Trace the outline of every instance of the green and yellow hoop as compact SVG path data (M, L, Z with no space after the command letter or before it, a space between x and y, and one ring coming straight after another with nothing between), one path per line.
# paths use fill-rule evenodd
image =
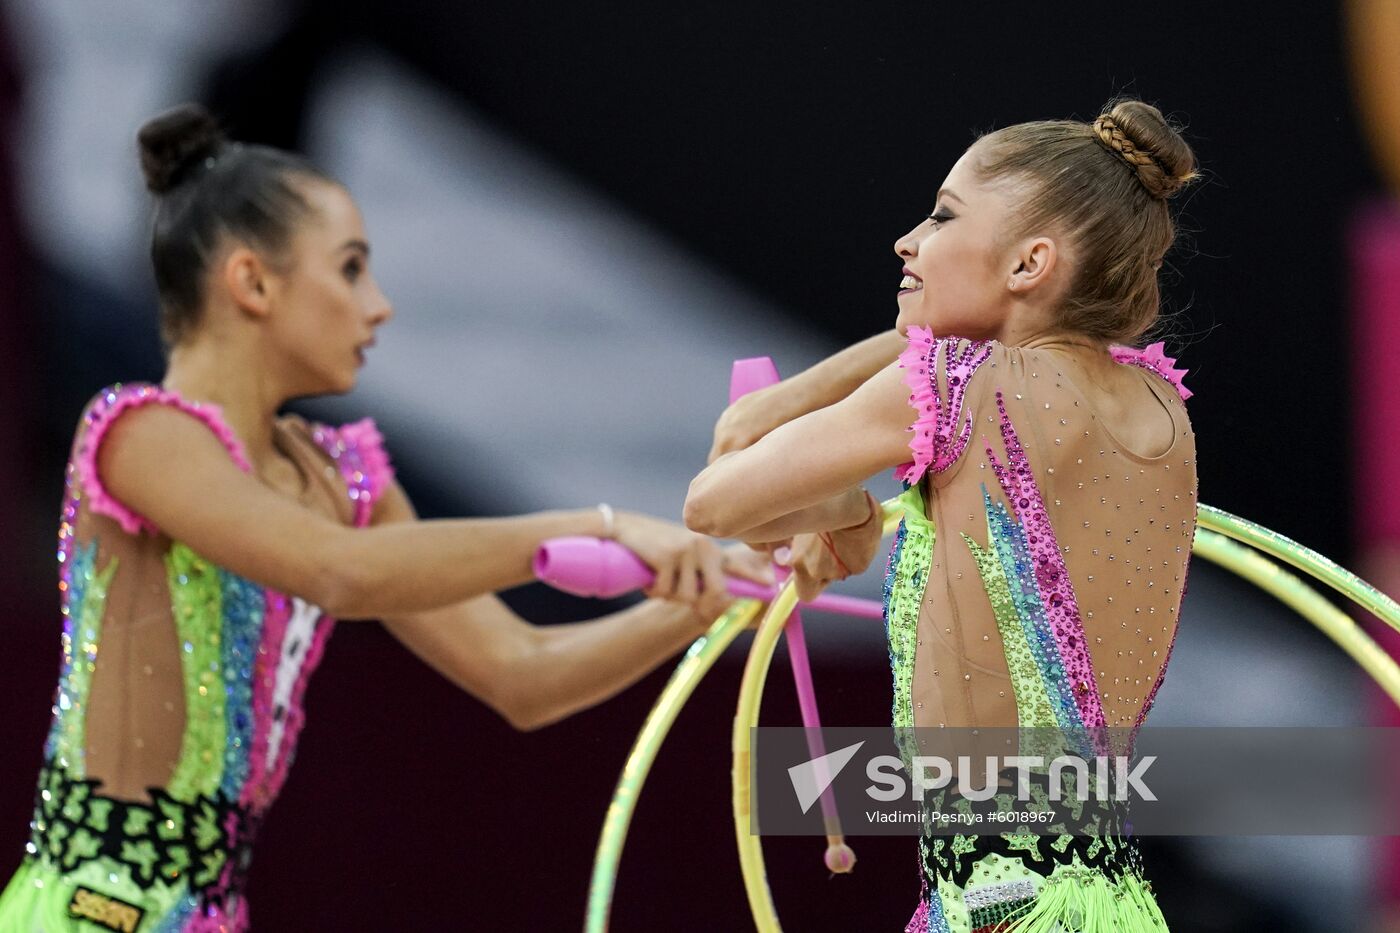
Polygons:
M1201 504L1192 552L1262 588L1307 619L1345 651L1400 706L1400 666L1349 616L1282 563L1318 580L1400 632L1400 604L1326 557L1286 537L1224 511ZM589 933L605 933L620 859L628 827L647 773L680 709L721 654L756 616L761 605L751 600L739 600L692 646L658 699L628 757L604 823L591 879L585 929ZM781 929L767 881L760 836L750 832L751 805L750 734L758 722L764 684L783 626L796 605L795 588L789 581L769 605L750 648L742 677L732 734L733 814L740 866L756 929L762 933L778 933ZM884 502L886 535L896 528L900 514L894 500Z

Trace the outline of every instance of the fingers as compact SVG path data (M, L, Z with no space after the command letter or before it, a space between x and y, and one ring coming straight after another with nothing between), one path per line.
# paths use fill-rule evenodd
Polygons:
M727 437L723 437L717 433L715 437L711 448L707 456L707 465L712 463L724 454L729 452L733 448Z
M766 553L759 553L742 546L725 550L722 556L722 568L725 573L767 586L771 586L776 582L772 566L772 556Z
M793 576L799 600L809 602L819 596L837 576L826 566L830 563L819 544L817 551L807 547L795 559L793 565Z
M731 598L728 592L723 566L724 556L718 547L709 542L701 541L701 566L703 597L696 610L704 617L708 619L716 618L725 610Z
M804 573L799 572L794 574L794 580L798 598L801 602L809 602L817 598L823 592L828 581L820 581Z
M740 435L730 432L722 436L717 434L707 458L707 465L713 463L721 457L727 454L743 450L753 445L759 438L755 436Z
M711 542L701 540L699 544L699 569L701 577L701 586L705 592L727 592L727 586L725 578L725 564L727 559L725 553Z
M829 557L823 545L817 540L815 535L805 535L795 542L789 563L795 573L801 574L811 579L819 579L835 576L828 572Z
M871 518L859 526L830 532L831 545L843 562L849 575L856 575L865 571L877 553L882 536L883 513L876 508L872 508Z
M791 537L783 540L764 542L745 542L743 546L749 549L769 556L770 560L775 559L774 555L780 550L785 549L790 549L792 542Z
M722 595L714 595L705 592L694 606L694 612L709 624L724 614L732 601L729 597Z
M724 556L718 547L707 539L696 536L690 546L677 562L676 584L671 598L678 602L688 604L698 616L708 622L717 618L725 611L733 597L728 593L724 567Z
M810 603L831 584L865 567L879 542L879 523L868 521L860 527L836 532L826 541L814 534L801 535L789 540L733 545L722 550L710 540L667 522L622 512L617 523L617 541L630 548L655 572L653 583L645 590L647 596L686 604L709 622L720 616L733 599L726 576L751 581L767 588L776 584L773 563L792 568L798 599Z
M744 449L754 444L776 425L772 420L771 413L762 400L763 389L741 398L729 406L718 419L714 431L714 439L706 462L712 463L724 454Z
M727 589L724 565L724 556L717 546L705 538L695 536L688 547L678 554L667 575L668 585L661 584L662 576L658 573L658 581L646 595L658 598L665 598L691 606L698 616L708 621L718 618L733 600ZM761 560L756 554L751 556Z
M794 539L790 563L799 599L805 602L815 599L832 582L840 577L829 552L816 535L800 535Z
M677 587L677 562L672 556L655 558L652 568L655 573L655 578L651 586L643 591L648 597L664 599L674 599Z
M699 569L699 558L695 547L691 547L682 553L677 563L676 582L674 598L682 602L693 604L697 601L700 592Z
M748 445L743 442L735 426L736 414L736 409L732 406L724 412L716 423L712 446L707 458L707 464L712 463L721 456L732 451L742 449Z

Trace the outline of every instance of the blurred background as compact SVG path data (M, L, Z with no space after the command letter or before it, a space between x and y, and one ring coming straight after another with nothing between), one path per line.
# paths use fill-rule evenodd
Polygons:
M1032 118L1091 117L1115 93L1144 97L1184 122L1206 178L1180 202L1182 241L1168 263L1168 349L1190 372L1203 501L1266 524L1396 589L1400 564L1400 222L1390 191L1400 190L1400 2L1253 4L944 4L797 2L585 5L531 0L8 0L0 5L0 588L7 613L0 637L0 874L20 861L57 667L59 626L53 546L64 463L80 407L102 385L162 375L135 130L151 114L188 99L206 102L237 137L301 150L348 185L368 220L378 279L398 308L353 395L299 406L326 421L376 416L409 492L425 516L501 514L602 500L678 519L687 481L703 464L733 358L771 353L786 374L892 324L899 267L890 244L928 213L941 178L977 132ZM580 928L594 845L619 767L668 671L661 670L606 706L522 736L366 623L341 625L312 684L298 764L260 839L249 890L258 930L557 930ZM1265 597L1199 561L1153 725L1311 725L1392 722L1386 705L1336 647ZM646 787L620 870L613 929L742 930L750 927L730 829L728 733L746 637L721 662L684 711ZM1399 930L1400 872L1388 839L1146 839L1146 866L1173 931ZM768 839L769 882L789 930L901 930L918 897L914 847L909 839L858 839L855 874L829 878L818 840ZM831 724L879 724L889 715L889 666L879 625L812 618L809 637L824 716ZM599 605L523 588L509 600L541 624L597 614ZM764 721L798 722L785 659L770 677ZM877 597L882 563L844 591Z

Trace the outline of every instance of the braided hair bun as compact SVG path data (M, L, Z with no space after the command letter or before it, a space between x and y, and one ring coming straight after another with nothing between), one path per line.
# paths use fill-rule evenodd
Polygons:
M1114 103L1090 125L1098 141L1119 156L1135 170L1138 180L1152 197L1161 200L1169 198L1198 176L1195 157L1189 145L1156 107L1139 100L1122 100Z
M214 117L203 107L197 104L185 104L157 115L143 125L138 133L142 169L148 190L158 195L170 191L189 175L189 170L204 160L217 156L227 141Z

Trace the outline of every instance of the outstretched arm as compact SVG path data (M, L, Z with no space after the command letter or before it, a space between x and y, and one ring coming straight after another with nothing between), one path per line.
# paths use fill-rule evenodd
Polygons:
M97 470L106 489L126 506L212 562L263 585L308 599L333 615L349 618L379 617L438 608L530 581L532 557L541 541L559 535L604 535L604 521L597 510L557 511L507 518L434 520L384 524L362 529L349 528L272 491L235 465L216 436L190 414L166 406L152 405L126 412L111 426L97 454ZM693 587L703 569L695 536L667 523L629 512L617 515L616 537L658 572L654 592L665 596L683 585Z
M779 426L802 416L840 401L898 357L905 345L904 339L894 329L871 337L843 350L802 372L774 385L749 393L728 407L716 423L712 448L708 458L711 463L724 454L747 448Z
M518 729L527 730L547 725L618 694L699 636L723 609L727 601L721 594L697 595L692 588L685 593L691 602L650 599L630 608L591 621L544 626L529 625L492 594L438 609L385 617L384 625L396 638L439 673L492 707ZM404 492L395 484L376 507L375 524L412 522L417 518ZM763 559L753 554L747 560L756 571Z
M713 618L706 621L688 604L654 599L592 621L536 627L523 620L492 594L439 609L384 619L385 627L402 643L442 675L493 708L517 729L529 730L545 726L612 697L641 678L702 634Z
M885 367L843 400L782 425L748 448L721 456L692 481L685 506L685 522L690 529L711 535L767 542L803 532L858 526L867 520L870 509L865 494L855 487L870 476L908 460L907 430L914 420L901 370L896 362Z

